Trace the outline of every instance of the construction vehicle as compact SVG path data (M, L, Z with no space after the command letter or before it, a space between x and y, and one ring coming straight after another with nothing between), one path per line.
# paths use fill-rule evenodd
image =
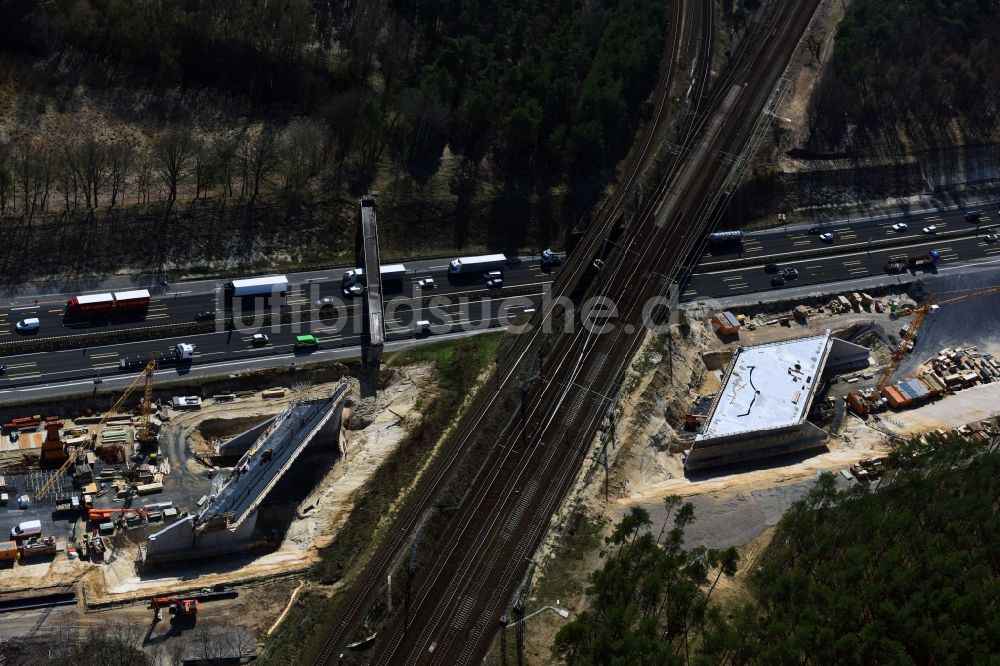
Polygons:
M128 398L144 378L146 384L145 391L146 397L143 403L145 426L148 434L148 411L150 407L153 374L156 367L156 360L151 360L141 373L137 375L114 404L92 430L89 442L82 447L73 447L63 464L35 494L36 501L42 501L70 467L74 465L80 453L87 448L92 448L95 444L101 429L109 419L118 414Z
M148 515L148 511L145 508L136 507L132 508L118 508L96 509L89 509L87 513L88 520L94 522L105 522L115 514L128 514L133 513L144 517Z
M189 343L178 343L162 353L156 352L149 354L144 354L134 357L127 357L119 360L119 371L125 371L133 370L147 365L154 360L161 366L185 365L193 362L195 346Z
M846 397L847 406L855 413L862 416L878 411L887 401L882 395L893 374L906 354L913 349L913 344L928 312L935 309L985 296L1000 294L1000 286L995 286L948 299L937 301L935 294L929 295L923 304L916 308L911 322L901 330L902 337L899 344L893 352L889 361L884 368L872 390L852 391Z
M36 536L23 541L18 548L20 559L25 560L40 556L55 555L58 550L57 542L55 536Z
M884 267L885 271L891 273L901 273L907 270L909 260L906 255L894 255L887 260Z
M918 270L926 268L933 267L940 258L940 253L935 250L931 250L923 255L913 256L908 259L908 265L911 270Z
M165 606L169 609L169 613L178 619L185 618L195 619L200 609L200 604L197 599L166 597L152 599L149 608L153 609L157 620L162 619L162 610Z

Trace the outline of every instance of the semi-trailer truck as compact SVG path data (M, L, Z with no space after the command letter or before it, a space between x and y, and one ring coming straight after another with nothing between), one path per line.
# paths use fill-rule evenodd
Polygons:
M454 274L466 274L483 273L502 268L507 264L507 257L503 254L492 254L467 257L463 257L452 260L449 265L449 273Z
M143 354L133 357L122 358L119 362L119 371L126 371L143 368L148 364L155 353L157 357L158 366L172 366L189 364L193 362L195 346L189 343L178 343L163 353L154 352L150 354Z
M128 291L76 296L66 302L66 314L77 314L111 312L131 310L143 310L148 308L150 304L150 292L145 289Z
M405 265L401 264L389 264L380 266L380 276L383 281L390 280L399 280L404 278L407 272ZM346 287L364 280L364 268L355 268L344 273L343 278L343 282Z

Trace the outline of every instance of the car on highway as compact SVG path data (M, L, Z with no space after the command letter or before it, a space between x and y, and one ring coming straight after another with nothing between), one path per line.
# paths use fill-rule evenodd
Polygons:
M906 223L900 222L901 223L896 223L891 226L892 230L896 232L902 232L907 230L908 226Z
M16 323L15 328L18 332L25 333L32 333L38 331L40 327L40 320L37 318L26 318Z
M251 344L255 347L267 345L270 341L269 336L264 333L254 333L251 339Z
M798 277L798 270L794 268L788 267L782 271L782 277L787 280L788 279L794 279Z
M936 234L938 229L936 225L930 225L928 226L923 228L922 231L925 234Z
M827 232L819 235L820 240L824 242L833 242L834 236L832 232Z
M487 281L493 279L502 279L504 274L500 271L490 271L483 274L483 279Z
M6 372L6 368L4 364L0 364L0 376L4 375Z
M541 252L541 259L540 263L543 268L547 268L560 265L562 262L562 258L550 249L546 249Z
M207 310L205 311L201 311L195 314L194 317L195 321L214 321L216 317L216 314L214 310Z
M813 226L808 229L808 233L811 235L817 235L821 233L821 228L818 226Z
M989 234L984 237L984 239L987 243L991 243L1000 241L1000 234Z
M771 279L771 283L772 287L781 287L785 285L785 279L780 276L776 276Z
M436 287L435 281L433 277L429 277L421 279L416 283L422 289L431 289Z
M981 216L982 211L978 210L973 210L965 213L965 219L970 222L979 223Z
M764 269L765 273L771 274L778 273L779 269L778 265L773 263L765 264Z
M365 286L359 283L354 283L343 287L342 291L345 296L360 296L364 294L365 290Z
M494 278L486 281L486 286L491 289L495 289L503 287L503 278Z
M313 349L319 346L319 341L314 335L308 334L304 334L296 336L294 346L297 349Z

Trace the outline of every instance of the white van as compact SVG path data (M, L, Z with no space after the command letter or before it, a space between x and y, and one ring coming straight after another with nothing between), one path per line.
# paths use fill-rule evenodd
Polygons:
M18 332L26 332L37 331L40 327L40 320L37 318L26 318L16 323L15 327Z
M32 520L19 523L18 525L11 529L11 539L19 539L41 534L42 529L40 520Z

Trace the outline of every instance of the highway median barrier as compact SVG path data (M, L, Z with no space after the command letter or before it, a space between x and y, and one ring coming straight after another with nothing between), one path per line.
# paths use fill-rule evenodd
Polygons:
M700 274L712 273L727 270L757 266L761 266L768 263L787 262L818 257L852 253L870 248L875 249L894 248L898 247L900 253L909 253L910 249L917 245L959 238L972 237L993 233L1000 229L1000 225L984 226L977 229L971 227L953 231L946 231L931 235L921 236L919 241L901 244L902 238L888 238L845 245L832 244L810 249L777 254L765 255L713 262L702 262L697 267L695 273Z

